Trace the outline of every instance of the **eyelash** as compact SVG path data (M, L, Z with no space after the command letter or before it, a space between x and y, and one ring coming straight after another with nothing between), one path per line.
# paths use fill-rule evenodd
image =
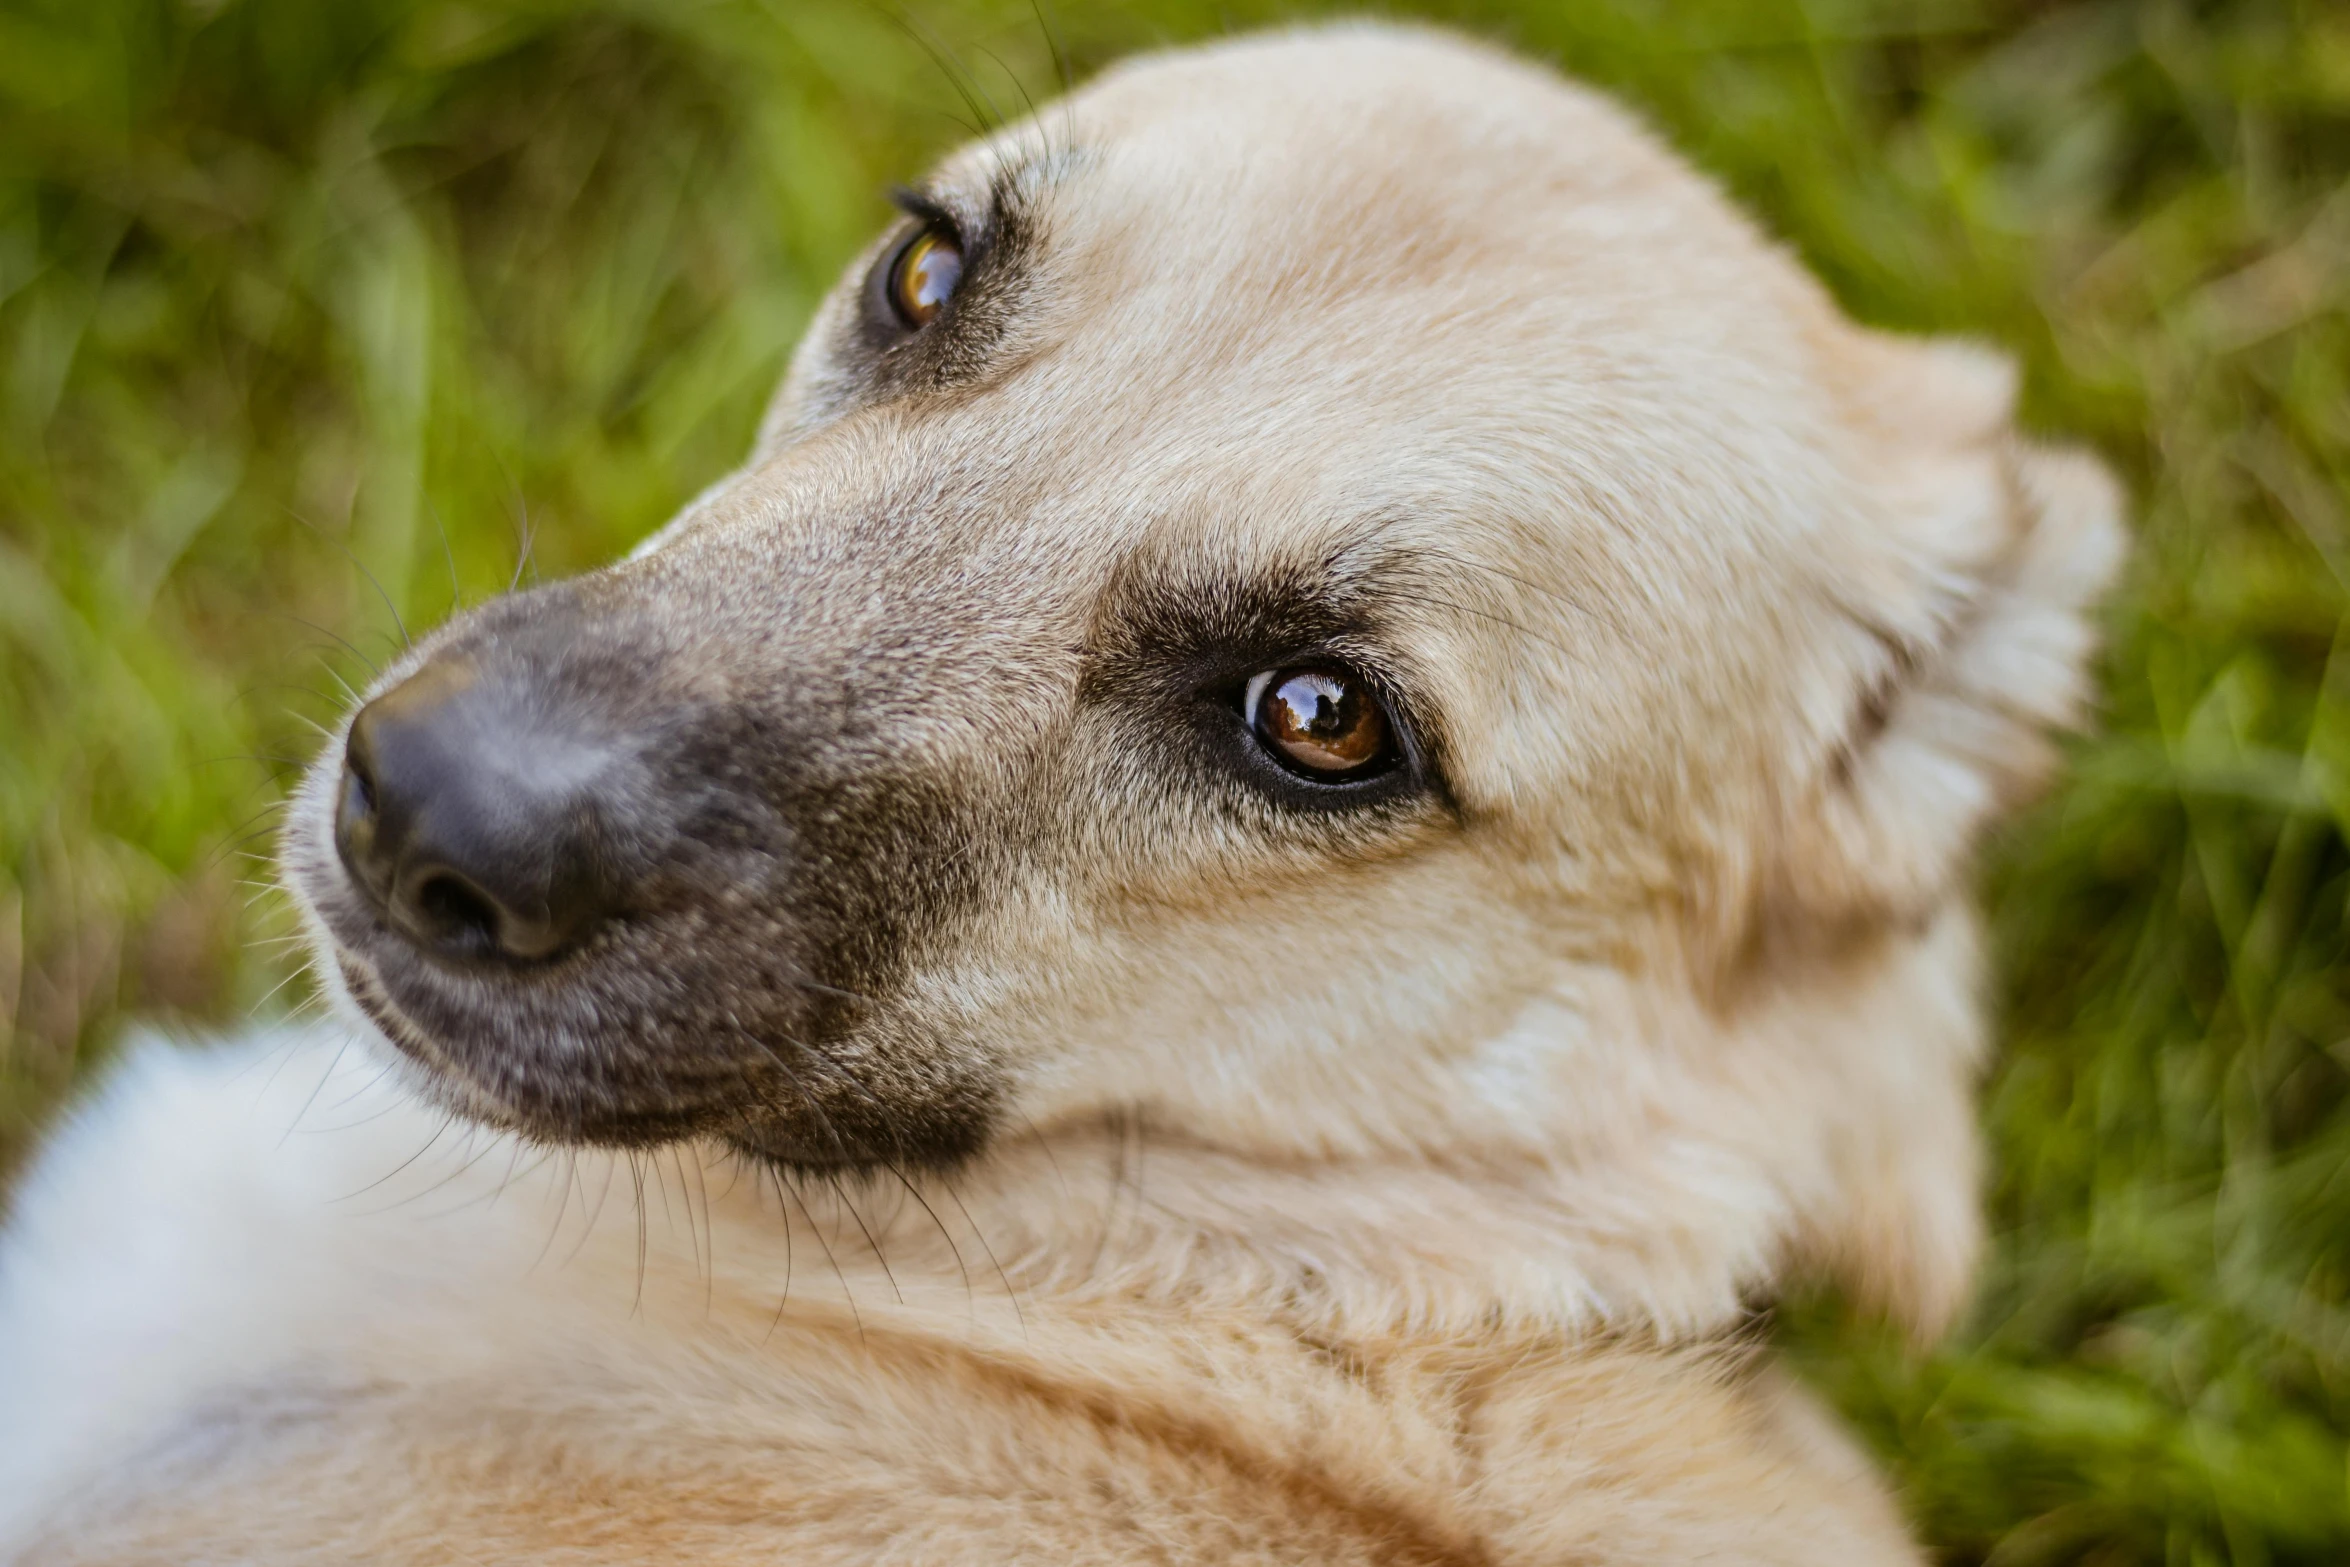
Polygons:
M960 244L962 237L960 227L949 210L921 192L907 187L893 187L889 193L889 201L902 213L926 228L935 228L946 233Z

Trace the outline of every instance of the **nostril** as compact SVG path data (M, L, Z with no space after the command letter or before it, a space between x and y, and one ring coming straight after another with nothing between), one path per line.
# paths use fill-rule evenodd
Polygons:
M413 907L432 940L471 955L489 955L500 948L500 919L495 905L482 893L454 874L442 873L425 878L413 892Z
M373 815L375 808L375 795L374 786L356 759L347 759L344 772L341 805L344 816L356 819Z
M385 891L390 873L384 862L384 846L380 842L376 792L361 763L347 751L334 814L333 837L336 851L349 875L372 897L380 899Z
M335 808L335 846L355 890L374 915L443 960L533 963L557 957L617 911L618 890L607 877L595 843L615 799L605 780L617 761L611 746L573 731L560 714L541 710L535 688L513 673L489 681L469 662L436 660L356 713L349 730Z

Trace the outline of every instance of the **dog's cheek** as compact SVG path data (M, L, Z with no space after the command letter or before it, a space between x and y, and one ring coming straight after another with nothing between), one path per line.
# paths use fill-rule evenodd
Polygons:
M852 994L878 996L902 987L909 975L943 960L975 918L989 876L1003 874L1004 849L993 820L1002 814L933 779L906 772L798 790L786 809L799 828L794 882L802 917L817 933L811 965L822 982Z

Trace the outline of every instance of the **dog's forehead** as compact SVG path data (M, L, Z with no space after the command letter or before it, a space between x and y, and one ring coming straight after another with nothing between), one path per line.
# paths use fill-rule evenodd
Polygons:
M1829 314L1817 289L1719 196L1612 104L1543 72L1449 37L1370 27L1256 39L1134 63L941 168L940 181L969 193L1004 192L1028 213L1037 352L938 425L1019 453L1025 473L1104 492L1091 510L1149 493L1270 488L1364 517L1411 515L1420 492L1463 492L1462 471L1540 460L1555 496L1562 463L1605 485L1637 469L1697 481L1773 464L1787 439L1827 420L1813 341ZM1665 495L1593 508L1595 518L1652 509Z
M928 186L957 217L998 209L1020 218L1002 350L965 384L854 406L771 453L671 536L715 548L698 591L748 596L746 622L973 672L1015 652L1073 667L1109 591L1144 567L1190 591L1250 577L1295 581L1300 564L1417 559L1467 591L1407 581L1422 607L1407 629L1468 689L1475 669L1610 669L1605 688L1633 693L1693 616L1706 620L1709 647L1737 649L1737 624L1777 598L1801 603L1802 532L1833 508L1828 406L1814 343L1831 318L1822 295L1709 187L1606 100L1459 40L1385 29L1337 30L1218 47L1129 65L941 166Z
M1728 302L1784 305L1810 288L1784 259L1770 253L1720 195L1607 100L1549 74L1450 38L1369 28L1255 40L1128 65L1027 126L948 165L954 178L1024 176L1044 214L1044 265L1101 304L1147 297L1201 360L1266 359L1288 342L1338 348L1366 360L1424 346L1429 361L1459 365L1476 351L1537 345L1548 362L1564 339L1670 332L1672 305L1712 317ZM1377 344L1339 341L1347 327L1375 318L1388 334Z
M1183 231L1213 249L1245 236L1261 243L1307 239L1333 219L1387 257L1363 270L1394 275L1396 249L1423 263L1443 259L1420 240L1484 238L1505 258L1511 235L1539 231L1567 206L1603 202L1620 222L1644 207L1655 217L1702 186L1607 101L1549 74L1450 37L1367 28L1265 38L1130 62L1025 127L976 151L975 165L999 167L1035 148L1064 150L1097 175L1085 197L1122 222Z

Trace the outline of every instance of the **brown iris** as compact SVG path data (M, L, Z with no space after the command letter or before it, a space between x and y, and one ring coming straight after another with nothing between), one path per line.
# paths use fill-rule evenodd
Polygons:
M891 306L909 327L920 328L933 319L954 293L963 272L963 254L951 236L937 230L926 230L907 244L892 268L888 289Z
M1304 772L1331 777L1360 772L1384 756L1388 750L1389 724L1375 696L1358 676L1330 667L1298 667L1262 674L1249 684L1248 717L1260 741L1278 757Z

